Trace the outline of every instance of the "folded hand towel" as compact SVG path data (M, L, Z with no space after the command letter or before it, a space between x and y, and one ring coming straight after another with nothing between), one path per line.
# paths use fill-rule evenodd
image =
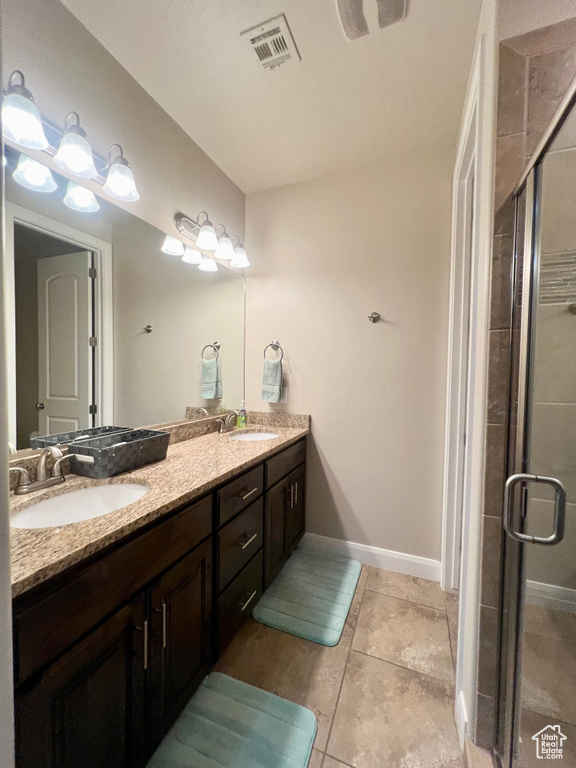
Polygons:
M262 394L262 400L266 402L277 403L281 400L282 380L282 359L264 359Z
M220 399L222 396L222 385L219 365L217 357L212 359L202 359L202 368L201 395L202 399Z

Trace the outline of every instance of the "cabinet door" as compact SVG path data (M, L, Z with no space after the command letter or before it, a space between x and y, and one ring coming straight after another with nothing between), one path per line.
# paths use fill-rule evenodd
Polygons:
M290 491L290 484L287 478L268 491L266 495L265 514L265 580L266 587L270 584L279 572L287 557L286 522L286 513Z
M46 670L37 684L21 693L16 692L17 768L132 768L142 766L145 761L143 742L144 732L145 670L148 660L144 643L147 635L144 619L144 598L140 597L111 617Z
M286 523L287 553L290 554L295 548L303 536L305 528L305 495L306 473L306 465L302 465L289 475L288 479L290 486L287 500Z
M151 590L150 603L152 631L151 636L151 657L152 673L150 706L152 747L156 746L179 714L209 669L211 656L212 542L208 541L198 547L165 574Z

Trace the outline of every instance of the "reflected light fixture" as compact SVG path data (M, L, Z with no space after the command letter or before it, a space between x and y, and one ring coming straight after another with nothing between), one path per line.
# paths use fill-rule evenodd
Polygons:
M52 192L57 189L57 184L49 168L26 155L21 154L16 168L13 174L14 180L22 186L28 189L39 192L48 193Z
M38 150L46 150L49 146L49 142L45 135L39 110L34 103L32 94L25 86L24 74L19 70L15 70L11 75L8 81L8 87L2 108L2 120L4 137L23 147Z
M136 188L133 174L126 159L124 157L122 148L119 144L115 144L110 147L109 154L108 172L106 180L103 186L103 191L111 197L123 201L133 202L139 200L140 197Z
M166 235L164 242L161 248L162 252L168 255L177 256L183 256L185 252L185 248L182 242L170 235Z
M218 225L218 227L222 227L223 231L221 235L218 238L218 244L215 252L215 256L223 260L230 261L234 255L234 248L231 239L223 225Z
M97 177L98 173L94 163L91 147L87 139L85 131L81 128L79 116L76 112L70 112L66 118L65 125L65 133L61 141L59 149L54 158L54 162L62 169L67 172L83 178L93 179Z
M237 236L233 236L238 239L238 243L234 249L234 254L230 263L230 267L238 269L243 269L249 267L250 265L246 252L242 244Z
M196 242L197 247L204 250L215 251L218 246L218 241L214 227L210 221L206 212L202 211L198 216L198 226L200 217L203 213L206 217L204 223L200 226L200 230Z
M184 253L182 256L182 261L194 265L200 265L203 257L201 253L197 250L189 246L186 245Z
M100 210L100 206L93 192L80 185L73 181L69 181L66 194L63 201L66 206L74 210L82 212L95 212Z
M200 263L198 267L199 270L207 272L214 272L218 271L218 267L216 263L212 258L202 254Z

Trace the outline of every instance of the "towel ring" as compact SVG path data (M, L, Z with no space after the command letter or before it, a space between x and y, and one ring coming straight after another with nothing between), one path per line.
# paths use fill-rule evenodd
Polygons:
M283 360L284 355L284 351L282 347L278 341L272 341L272 342L265 347L263 355L265 360L266 358L266 353L267 349L271 347L276 351L280 351L280 360Z
M201 352L201 355L202 359L218 359L219 357L219 352L220 346L221 346L219 342L215 342L212 344L208 344L204 346ZM204 353L207 348L211 348L213 349L215 354L215 358L204 358Z

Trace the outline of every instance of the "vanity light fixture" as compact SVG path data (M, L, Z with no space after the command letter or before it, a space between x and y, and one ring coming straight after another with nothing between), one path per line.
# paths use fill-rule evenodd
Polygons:
M81 212L96 212L100 210L100 206L93 192L80 185L73 181L69 181L66 194L63 201L66 206L74 210Z
M218 241L215 230L206 212L202 211L198 216L197 222L199 223L200 217L203 213L206 217L204 223L200 226L200 230L198 234L196 243L197 247L204 250L215 251L218 246Z
M218 238L218 245L215 252L215 256L223 260L230 261L234 255L234 250L232 241L225 228L224 225L219 225L215 228L217 229L222 226L223 232Z
M65 133L62 139L57 153L54 158L54 162L63 170L82 178L93 179L99 175L94 163L92 151L85 132L81 127L78 113L72 111L67 115L65 123Z
M43 129L40 113L34 102L32 94L25 86L25 79L23 73L19 70L14 70L8 81L8 87L2 108L2 120L4 137L23 147L38 150L46 150L50 145Z
M164 242L161 248L162 252L168 255L177 256L183 256L185 253L185 248L183 243L177 239L169 235L166 235Z
M182 261L189 264L196 265L200 265L203 257L201 253L197 250L189 246L186 246L184 253L182 256Z
M218 267L216 262L212 258L202 254L200 263L198 267L199 270L207 272L214 272L218 271Z
M232 236L238 238L238 243L234 249L234 254L230 263L230 267L238 269L244 269L250 266L250 262L249 261L245 250L238 236Z
M21 154L16 168L13 174L14 180L22 186L28 189L39 192L48 193L52 192L57 189L57 184L48 167L24 154Z
M107 178L103 186L103 191L111 197L123 201L133 202L139 200L140 197L136 188L133 174L126 159L124 157L122 148L119 144L115 144L110 147Z

